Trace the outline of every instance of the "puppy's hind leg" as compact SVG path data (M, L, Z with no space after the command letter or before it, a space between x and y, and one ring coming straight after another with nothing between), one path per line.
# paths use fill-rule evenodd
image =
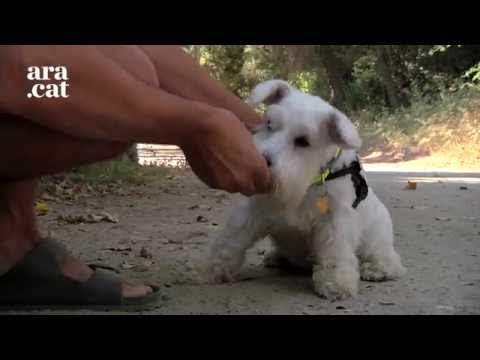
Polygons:
M257 241L266 236L263 231L264 225L260 220L262 216L255 216L255 211L254 207L249 200L245 199L242 203L234 209L226 225L215 242L211 249L208 261L210 283L211 282L234 281L244 261L246 251Z
M371 281L380 281L396 279L406 274L407 270L402 264L399 254L395 251L394 246L393 229L390 215L387 213L382 222L377 222L365 231L361 240L361 245L359 249L359 258L361 259L360 272L362 280Z

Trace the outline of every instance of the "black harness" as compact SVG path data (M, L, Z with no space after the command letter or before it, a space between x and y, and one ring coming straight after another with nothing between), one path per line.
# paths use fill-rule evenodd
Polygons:
M368 194L368 187L367 183L365 179L361 174L361 167L360 163L357 158L357 160L351 163L350 165L328 175L324 180L327 181L335 179L340 177L345 176L350 174L355 190L356 198L352 205L353 208L356 209L360 202L366 198Z

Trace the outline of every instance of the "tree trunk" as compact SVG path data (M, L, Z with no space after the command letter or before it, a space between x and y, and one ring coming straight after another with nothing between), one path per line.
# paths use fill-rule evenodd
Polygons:
M376 49L377 55L377 69L382 80L382 82L386 91L388 102L391 107L396 108L402 105L406 105L406 100L399 91L395 82L391 68L391 60L388 47L379 45Z
M344 78L346 69L342 61L334 52L331 46L320 46L319 49L320 58L322 63L325 68L330 85L333 91L333 95L331 101L334 106L337 106L343 104L345 100L345 85Z

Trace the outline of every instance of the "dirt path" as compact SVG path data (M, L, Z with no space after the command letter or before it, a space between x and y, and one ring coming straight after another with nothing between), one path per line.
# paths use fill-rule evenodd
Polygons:
M231 284L215 285L197 285L193 284L193 266L202 256L222 225L235 198L222 192L209 189L190 174L158 183L136 188L125 196L106 196L102 198L91 198L72 206L59 202L50 203L51 213L39 219L43 229L51 231L75 253L90 262L110 264L119 269L123 277L161 285L169 299L158 309L146 314L480 314L480 174L440 174L393 172L369 172L368 178L375 191L391 211L394 220L397 246L410 272L400 281L381 283L361 283L359 296L354 299L331 303L314 295L310 278L264 268L260 265L270 246L268 240L263 241L248 253L244 274L254 279ZM55 218L61 214L85 215L101 208L118 217L120 222L77 225L59 225ZM417 191L403 191L407 179L415 179L419 182ZM151 259L139 256L142 248L152 255ZM66 314L59 311L49 311L45 313ZM90 312L82 311L74 314L86 314Z

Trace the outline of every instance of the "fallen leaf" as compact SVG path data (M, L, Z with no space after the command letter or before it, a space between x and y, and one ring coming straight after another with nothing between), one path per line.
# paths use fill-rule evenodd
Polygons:
M152 261L145 261L141 264L147 267L151 267L153 263Z
M35 206L35 210L37 215L39 216L43 216L47 214L49 212L49 208L47 204L43 202L38 202Z
M208 222L208 219L203 216L201 216L201 215L197 217L196 221L202 223L204 223Z
M93 223L106 222L117 223L119 222L117 218L113 217L112 215L107 212L104 211L96 214L88 214L86 218L86 222L89 223Z
M422 210L424 210L428 208L427 206L411 206L411 209Z
M130 264L127 262L123 262L120 266L122 269L127 270L133 269L135 266L131 264Z
M152 258L153 256L151 252L145 247L142 247L140 251L140 257L147 258Z
M86 222L86 220L84 216L80 215L74 216L76 215L61 215L57 217L57 221L69 224L79 224L85 222Z
M382 305L388 306L395 305L397 305L393 302L389 301L379 301L379 304Z
M107 212L105 211L104 211L100 213L104 218L103 220L114 223L118 223L119 221L118 219Z
M405 189L410 190L416 190L417 188L417 182L409 181L408 180L407 185Z
M92 214L88 214L86 220L87 223L98 223L102 221L103 220L103 216L99 215Z
M101 263L93 263L89 265L92 267L97 267L103 269L109 270L114 272L118 274L120 271L116 268L112 267L112 266ZM103 258L99 258L96 260L100 260Z
M179 244L183 242L181 240L169 239L167 242L167 243L172 244Z
M150 270L151 262L143 262L145 263L135 266L133 270L137 272L146 272Z
M118 252L127 251L132 251L131 247L126 246L122 245L121 245L117 247L105 248L104 250L114 251Z
M198 209L201 207L198 205L194 205L189 207L188 206L188 210L193 210Z
M43 199L41 200L50 201L55 201L56 199L52 196L47 193L43 193L41 197Z
M191 239L197 237L206 237L209 235L203 231L193 231L188 234L187 239Z
M217 230L219 229L218 224L212 223L213 224L209 224L208 227L209 229L213 230Z

